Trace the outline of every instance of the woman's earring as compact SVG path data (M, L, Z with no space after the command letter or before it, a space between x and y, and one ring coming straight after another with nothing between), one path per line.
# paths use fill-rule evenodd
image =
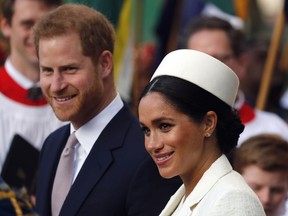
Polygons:
M211 135L212 134L208 133L204 136L206 137L210 137Z

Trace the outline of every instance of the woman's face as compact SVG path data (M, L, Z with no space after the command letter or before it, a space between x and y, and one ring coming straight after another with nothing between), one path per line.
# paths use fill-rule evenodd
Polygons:
M145 136L145 147L155 162L162 177L169 178L179 175L182 179L191 179L194 174L200 172L205 167L205 163L207 151L207 146L205 141L207 132L205 123L196 123L186 115L178 111L170 104L165 99L160 93L152 92L142 98L139 105L139 114L140 124Z

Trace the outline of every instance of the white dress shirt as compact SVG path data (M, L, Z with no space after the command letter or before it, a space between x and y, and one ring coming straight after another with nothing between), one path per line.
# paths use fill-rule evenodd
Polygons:
M76 146L76 154L74 160L74 180L75 180L81 168L89 154L94 144L106 126L111 120L120 110L124 105L121 99L119 94L117 94L113 101L103 110L97 115L84 125L79 128L75 133L75 137L76 136L79 143ZM70 124L71 132L75 131L72 124Z

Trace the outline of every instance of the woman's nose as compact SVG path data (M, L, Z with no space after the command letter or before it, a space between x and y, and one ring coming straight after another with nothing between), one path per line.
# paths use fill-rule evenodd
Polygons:
M151 134L149 138L145 138L145 144L146 150L151 152L152 151L158 150L162 148L163 148L163 143L160 138L155 135Z

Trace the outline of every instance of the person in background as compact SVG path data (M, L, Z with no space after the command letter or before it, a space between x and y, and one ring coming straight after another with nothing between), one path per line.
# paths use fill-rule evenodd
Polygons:
M43 93L59 119L71 122L52 133L45 141L41 153L37 186L36 191L36 209L41 216L72 215L103 215L107 216L118 215L139 215L146 216L158 215L172 194L177 190L181 183L180 179L165 180L159 174L155 165L145 150L144 145L144 138L137 119L121 98L115 87L113 75L113 56L115 37L115 32L113 26L103 14L84 5L67 3L61 6L41 19L34 28L34 36L36 49L40 64L40 81ZM74 137L74 143L72 147L64 146L69 137ZM62 172L62 166L66 157L70 158ZM70 154L69 149L73 150Z
M244 178L245 180L258 196L263 206L267 216L280 216L284 214L285 210L285 201L287 197L288 187L288 142L277 135L269 134L261 134L248 138L235 152L234 167Z
M172 51L162 60L142 94L139 105L139 119L142 130L145 136L145 147L156 164L162 177L169 178L180 176L183 184L171 198L159 216L177 215L186 216L191 215L228 216L241 216L245 215L264 216L265 214L261 204L256 195L246 183L240 174L233 170L226 156L237 144L238 138L244 127L239 117L233 107L239 84L238 78L234 72L224 64L216 59L204 53L188 49Z
M0 175L0 215L3 216L24 216L22 215L29 216L37 216L36 212L34 210L32 205L29 200L29 197L27 197L25 192L12 190L6 183Z
M3 66L5 61L7 57L7 48L8 44L5 38L3 38L3 36L0 32L0 66Z
M186 29L185 35L182 42L182 46L186 48L200 51L208 54L218 59L227 65L236 73L240 80L240 85L235 104L234 106L238 111L243 124L245 125L245 128L239 139L239 145L248 138L254 135L265 133L277 133L288 141L288 126L286 122L275 113L260 110L254 108L247 103L245 99L245 96L241 88L241 83L247 75L246 41L245 36L241 30L236 29L227 21L217 17L211 17L201 16L191 20Z
M0 69L0 138L0 173L4 165L10 148L16 137L20 138L24 142L31 144L35 149L40 150L45 139L51 132L64 124L58 120L54 114L52 109L42 95L39 86L39 63L37 58L33 41L32 28L37 21L45 14L62 4L62 0L3 0L1 4L2 13L1 28L3 36L9 40L9 46L10 50L9 55L4 64ZM22 173L22 177L27 177L28 173ZM27 154L24 152L18 152L18 155ZM22 141L16 143L22 145ZM24 156L30 158L30 154ZM37 157L34 162L37 163L38 159ZM11 186L8 180L4 180ZM17 158L12 159L17 161Z
M247 45L248 46L247 51L247 74L242 81L242 89L245 94L245 98L247 102L253 106L256 106L263 75L264 75L265 65L269 51L269 41L254 40L250 40ZM286 121L284 113L286 111L281 108L279 103L282 92L285 85L285 81L286 75L284 69L280 63L281 55L281 50L278 50L275 57L276 60L269 86L269 93L267 96L267 102L265 105L265 110L277 113L282 119Z

